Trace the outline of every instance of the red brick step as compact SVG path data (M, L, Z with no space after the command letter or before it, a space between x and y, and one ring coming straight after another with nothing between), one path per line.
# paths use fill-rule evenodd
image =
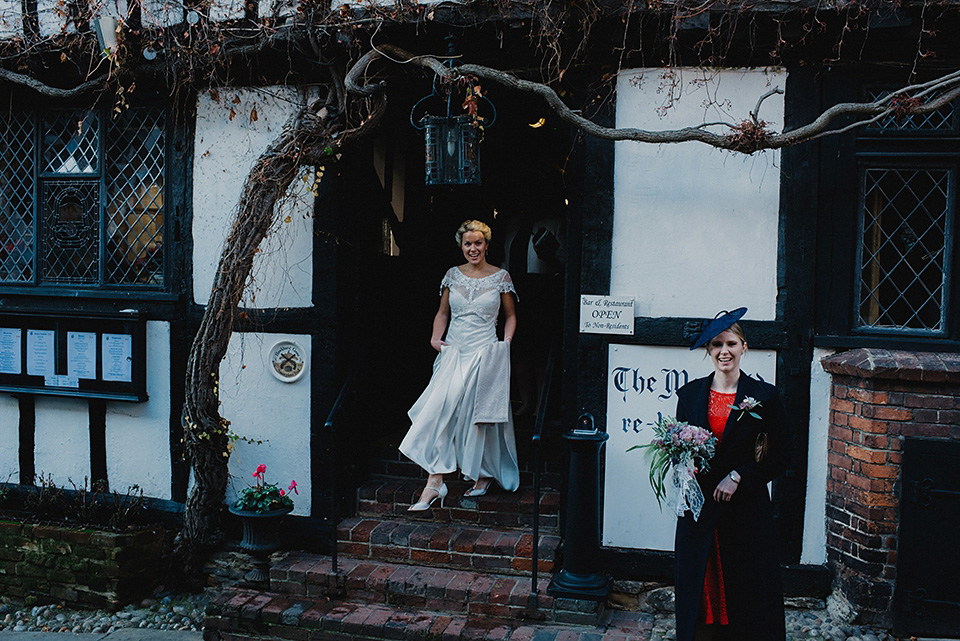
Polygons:
M510 574L528 573L532 568L533 536L530 532L478 527L442 522L414 521L395 519L381 519L358 516L345 519L337 527L338 551L346 556L392 562L491 571ZM539 537L538 554L538 572L551 573L557 561L561 541L560 537L552 534L544 534Z
M277 593L316 597L332 595L349 601L398 606L414 609L425 608L429 610L511 619L520 619L527 615L531 588L530 577L477 572L469 570L406 565L365 559L339 559L338 572L333 572L330 556L296 553L275 564L271 571L271 590ZM564 623L595 624L602 610L596 602L553 598L545 595L549 579L540 574L537 603L540 615L550 620Z
M418 514L408 512L407 508L418 499L423 488L424 479L390 479L378 478L364 483L358 490L358 513L363 515L443 522L453 522L483 526L497 526L528 529L532 527L534 506L534 493L531 487L522 487L518 491L509 493L495 488L490 490L487 495L473 498L462 496L470 484L463 482L447 482L449 493L442 508L438 500L428 512ZM559 522L559 492L547 489L541 492L539 507L541 532L556 534Z
M654 620L651 614L614 612L603 614L597 624L583 625L540 623L532 625L518 620L458 613L446 613L425 609L416 610L349 601L334 601L323 597L227 588L208 606L204 635L205 641L242 641L284 639L319 641L353 641L357 639L379 639L399 641L532 641L627 641L647 639Z

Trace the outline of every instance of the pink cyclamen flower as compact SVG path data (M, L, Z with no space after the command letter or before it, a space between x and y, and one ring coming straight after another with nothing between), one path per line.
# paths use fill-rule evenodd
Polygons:
M292 480L290 485L288 488L289 491L293 491L295 494L299 494L297 487L298 487L296 481Z
M259 464L255 472L251 475L254 477L262 480L265 473L266 468L265 464Z

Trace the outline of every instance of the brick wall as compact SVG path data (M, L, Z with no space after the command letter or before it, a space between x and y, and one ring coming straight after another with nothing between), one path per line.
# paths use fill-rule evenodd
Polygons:
M914 437L960 440L960 354L921 353L874 349L857 349L834 355L822 360L823 368L833 376L829 433L826 519L828 559L835 572L834 587L859 613L862 621L890 624L892 616L892 601L897 575L897 537L899 521L901 454L904 439Z
M147 529L122 533L115 533L51 525L35 525L13 521L0 521L0 594L21 598L33 596L43 603L61 602L72 606L114 609L150 593L158 578L165 534L163 529Z

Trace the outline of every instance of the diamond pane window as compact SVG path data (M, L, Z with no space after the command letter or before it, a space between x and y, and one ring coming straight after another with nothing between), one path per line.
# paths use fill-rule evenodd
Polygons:
M5 150L0 156L0 283L32 283L34 272L34 243L35 141L33 121L25 114L14 114L0 120L0 149Z
M106 183L107 195L107 228L106 281L111 284L139 284L162 285L164 281L163 269L164 243L164 168L165 160L164 113L157 109L130 109L109 123L107 134Z
M163 108L129 107L115 114L86 109L58 109L0 113L0 286L35 286L53 291L64 286L104 289L161 289L166 285L165 268L166 115Z
M945 331L947 282L946 275L953 229L953 172L948 169L875 169L865 169L860 216L860 227L857 300L857 325L861 328L877 328L934 333Z
M66 174L82 174L95 175L99 170L99 116L94 112L82 110L51 111L43 120L42 138L43 150L43 171L47 173Z
M47 181L43 186L42 203L42 272L44 282L59 283L96 284L99 276L99 231L100 225L99 182L75 180Z
M955 104L951 102L934 111L923 114L912 114L899 117L890 115L870 125L868 129L913 131L953 130L957 127L955 121L956 113ZM889 91L871 92L870 100L876 100L881 97L889 95Z

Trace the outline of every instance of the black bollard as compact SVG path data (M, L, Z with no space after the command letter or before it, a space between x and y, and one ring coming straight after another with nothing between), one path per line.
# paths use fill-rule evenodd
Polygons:
M602 600L607 598L611 585L611 576L597 572L600 540L599 452L610 435L595 430L593 415L586 413L580 417L577 428L563 435L570 448L569 469L565 518L563 567L553 578L547 590L548 595L559 597Z

